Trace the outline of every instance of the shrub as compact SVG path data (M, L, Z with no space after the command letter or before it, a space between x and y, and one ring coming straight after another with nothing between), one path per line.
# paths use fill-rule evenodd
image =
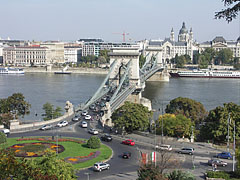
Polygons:
M87 142L87 147L92 148L90 149L95 149L100 148L101 142L99 138L95 136L92 136Z
M230 179L230 175L227 173L223 171L214 171L216 172L212 171L208 171L207 173L207 177L212 178L222 178L226 180L229 180Z
M180 170L175 170L170 173L166 175L168 179L169 180L193 180L197 179L189 172L185 172Z
M1 132L0 133L0 144L5 143L6 143L7 139L5 134Z

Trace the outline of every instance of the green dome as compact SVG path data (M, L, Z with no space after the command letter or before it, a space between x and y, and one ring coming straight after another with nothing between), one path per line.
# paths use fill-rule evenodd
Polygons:
M184 21L181 29L180 28L179 34L184 34L188 33L188 31L185 25L185 23Z

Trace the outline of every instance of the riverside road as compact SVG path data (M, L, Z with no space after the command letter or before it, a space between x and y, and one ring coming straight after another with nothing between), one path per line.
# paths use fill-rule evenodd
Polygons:
M88 173L91 180L104 179L114 179L119 180L128 179L136 179L137 175L136 173L139 166L140 152L152 152L154 149L154 138L150 137L142 136L134 134L130 134L124 137L117 135L113 135L113 142L102 142L112 148L113 152L113 157L107 162L111 165L110 170L99 172L92 171L92 167L77 172L78 179L84 180L88 178L87 175ZM213 157L222 150L213 149L210 144L204 143L187 143L172 141L165 141L164 143L172 145L173 149L172 158L180 163L174 168L178 168L187 170L194 174L198 179L202 179L205 171L211 169L211 166L208 166L207 161ZM9 137L18 137L41 136L52 136L73 137L89 139L91 135L87 131L87 129L79 127L79 122L75 123L71 122L71 118L67 120L71 123L68 126L61 128L56 127L52 130L46 131L42 131L38 130L29 132L10 134ZM195 152L193 156L189 155L177 154L177 150L183 147L191 147L195 148ZM127 138L135 139L136 145L132 147L121 144L121 141ZM129 159L122 159L120 155L125 151L129 151L132 153L132 157ZM220 167L217 169L232 170L232 164L231 160L224 160L229 163L227 167Z

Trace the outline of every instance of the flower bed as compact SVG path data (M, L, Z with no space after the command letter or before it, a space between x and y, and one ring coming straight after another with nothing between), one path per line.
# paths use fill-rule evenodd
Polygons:
M86 156L80 156L72 157L68 157L64 159L65 161L70 163L72 164L76 164L78 163L87 161L95 158L99 156L100 155L100 151L95 151L97 152L92 152L90 153Z
M58 153L60 153L64 151L65 150L63 146L62 145L58 145L51 143L43 142L39 142L37 143L30 143L16 144L12 146L8 147L8 149L14 151L16 157L40 157L44 155L46 150L49 149Z
M17 141L23 141L34 140L43 141L52 142L56 142L56 139L54 139L54 140L49 137L45 137L47 138L25 138L17 139ZM58 137L58 142L75 142L81 144L87 143L85 141L81 140L73 139L59 138Z

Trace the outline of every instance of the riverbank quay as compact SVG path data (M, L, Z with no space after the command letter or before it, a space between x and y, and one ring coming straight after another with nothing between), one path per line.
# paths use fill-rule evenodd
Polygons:
M71 72L73 74L101 74L105 75L108 74L109 69L97 68L73 68L69 67L67 71L64 72ZM61 72L62 70L62 68L58 68L52 67L51 70L49 70L45 67L23 67L23 68L26 74L27 73L50 73Z

